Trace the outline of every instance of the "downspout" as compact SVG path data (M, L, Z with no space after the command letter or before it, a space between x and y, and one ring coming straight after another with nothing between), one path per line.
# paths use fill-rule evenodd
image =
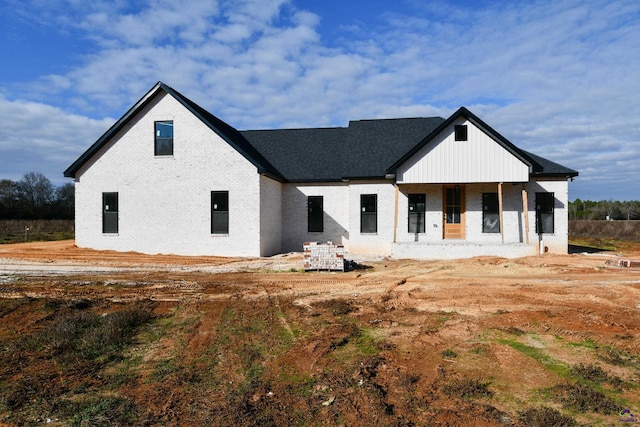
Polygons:
M393 243L396 243L397 237L398 214L398 209L399 189L397 183L394 182L395 192L395 197L394 218L394 224L393 239Z
M504 243L504 232L503 211L503 183L501 182L499 183L498 184L498 196L499 212L500 230L502 242L503 245Z

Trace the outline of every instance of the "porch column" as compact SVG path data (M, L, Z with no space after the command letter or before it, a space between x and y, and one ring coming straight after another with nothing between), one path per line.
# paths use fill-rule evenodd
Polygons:
M502 244L504 244L504 233L503 212L503 183L501 182L499 183L498 184L498 197L499 211L500 231L502 240Z
M528 195L527 193L525 184L522 184L522 198L524 218L525 232L525 241L528 245L529 243L529 231L528 208Z

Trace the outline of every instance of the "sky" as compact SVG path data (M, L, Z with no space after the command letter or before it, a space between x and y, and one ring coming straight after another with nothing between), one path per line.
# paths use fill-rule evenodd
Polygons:
M347 126L350 120L405 117L447 117L463 105L517 146L580 172L569 187L569 200L640 200L640 1L632 0L489 1L485 0L188 0L0 0L0 179L20 180L26 172L41 172L57 186L71 181L62 172L158 81L166 83L237 129Z

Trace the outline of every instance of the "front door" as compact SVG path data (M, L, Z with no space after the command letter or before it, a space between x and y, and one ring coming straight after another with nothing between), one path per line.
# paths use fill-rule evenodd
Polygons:
M465 239L465 195L464 186L457 185L455 186L447 186L443 187L443 239Z

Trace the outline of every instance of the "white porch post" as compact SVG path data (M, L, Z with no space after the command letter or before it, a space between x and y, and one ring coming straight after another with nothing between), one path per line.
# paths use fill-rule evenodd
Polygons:
M529 244L529 227L528 204L528 196L525 184L522 184L522 198L524 218L525 234L525 240L526 244Z
M501 182L499 183L498 184L498 197L499 211L500 231L502 240L502 244L504 244L504 233L503 212L503 183Z

